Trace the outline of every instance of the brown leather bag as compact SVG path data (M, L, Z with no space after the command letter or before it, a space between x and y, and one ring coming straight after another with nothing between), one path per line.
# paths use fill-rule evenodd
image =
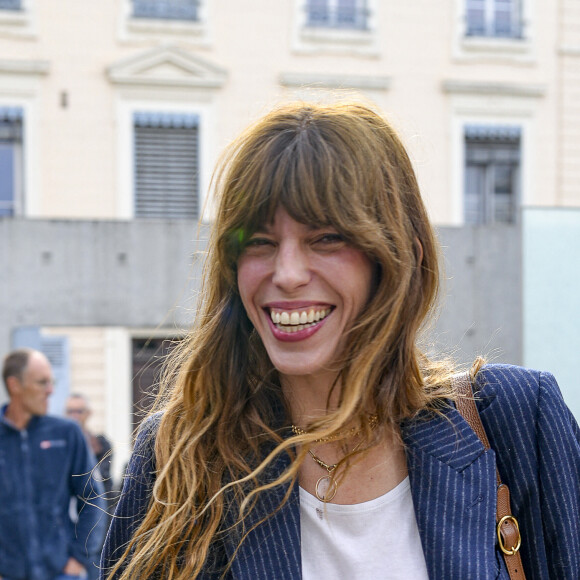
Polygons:
M511 512L509 489L502 481L496 467L497 491L497 509L496 516L498 540L507 568L511 580L526 580L519 551L521 544L521 537L518 522ZM476 406L469 374L465 372L455 377L455 384L459 395L456 401L456 408L466 420L483 444L486 450L490 449L490 445Z

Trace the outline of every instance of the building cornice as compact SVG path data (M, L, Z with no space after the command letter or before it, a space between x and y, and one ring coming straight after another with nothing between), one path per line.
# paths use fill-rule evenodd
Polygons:
M0 60L0 74L40 75L46 75L49 71L49 61L32 61Z
M537 84L524 84L493 82L485 82L458 80L444 80L442 83L442 89L444 93L457 94L491 95L540 98L546 95L546 86Z
M563 45L558 48L558 52L560 55L569 56L580 57L580 46L576 45L572 46L568 45Z
M332 74L334 75L323 74L293 73L281 73L279 79L280 85L288 87L304 87L340 89L353 88L351 89L381 90L385 91L391 88L391 77L383 76L349 75Z

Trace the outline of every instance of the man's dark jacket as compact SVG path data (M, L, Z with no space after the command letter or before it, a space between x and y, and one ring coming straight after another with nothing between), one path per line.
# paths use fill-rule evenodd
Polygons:
M26 429L18 430L4 418L6 407L0 409L0 577L8 577L15 580L51 580L63 570L69 557L73 557L88 568L101 545L105 526L103 491L102 484L93 477L96 462L78 425L69 420L50 416L33 417ZM77 512L78 522L71 519L71 499Z

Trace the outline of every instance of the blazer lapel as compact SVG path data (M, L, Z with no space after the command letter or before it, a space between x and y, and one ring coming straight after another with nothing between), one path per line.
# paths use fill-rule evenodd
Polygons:
M299 493L298 485L293 485L288 502L282 503L289 485L279 486L264 493L259 494L257 504L245 520L245 531L250 530L240 547L236 550L240 536L237 530L225 541L227 559L234 558L231 570L234 579L261 580L299 580L301 576L301 550ZM288 465L289 461L287 457L280 457L266 471L265 480L274 481ZM229 524L234 524L233 519Z
M495 520L496 498L495 459L493 451L485 452L482 444L466 422L454 408L449 408L442 417L424 414L415 420L407 422L402 426L403 439L406 446L408 468L416 517L430 580L457 578L497 578L500 569L495 552Z

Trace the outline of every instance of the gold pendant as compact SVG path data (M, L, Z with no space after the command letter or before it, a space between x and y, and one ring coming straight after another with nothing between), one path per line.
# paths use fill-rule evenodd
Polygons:
M338 488L338 484L331 475L327 475L320 478L317 482L315 489L316 497L321 501L326 503L332 501L332 500L336 494Z

